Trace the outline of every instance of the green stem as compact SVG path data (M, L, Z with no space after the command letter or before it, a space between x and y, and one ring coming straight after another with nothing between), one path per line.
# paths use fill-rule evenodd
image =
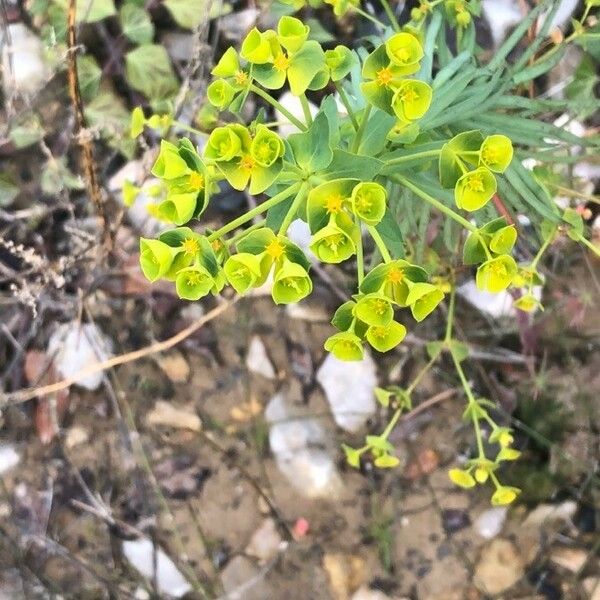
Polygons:
M334 82L334 86L339 95L341 101L348 114L349 117L355 130L358 131L359 127L358 122L354 113L352 109L347 95L345 91L342 86L338 82Z
M376 245L385 263L391 262L392 260L391 256L381 236L374 226L367 226L368 230Z
M578 240L580 242L593 252L596 256L600 257L600 249L597 247L595 245L582 235L581 235Z
M358 130L355 137L352 149L353 153L357 153L363 136L366 129L367 122L368 122L372 106L369 103L363 112L361 122Z
M364 278L365 273L364 260L363 248L362 233L360 226L360 222L358 218L356 220L359 231L358 239L356 247L357 274L358 284L359 288Z
M398 408L395 412L390 421L381 435L381 437L386 440L396 425L401 415L403 408Z
M397 32L400 31L400 27L398 21L391 8L387 0L380 0L382 6L390 22L391 27Z
M553 240L557 227L555 227L550 235L546 239L538 251L530 265L533 270L535 270L542 256Z
M452 348L449 349L457 372L461 381L462 386L467 396L469 405L476 404L477 403L463 370L459 360L457 358ZM471 411L473 424L475 432L479 456L479 458L485 458L485 454L483 446L483 442L479 420L475 411Z
M308 184L304 183L301 187L296 196L284 218L278 232L280 235L284 235L286 232L297 213L300 206L307 194Z
M408 388L407 387L406 393L410 396L425 375L430 369L436 361L438 357L437 355L434 355L428 362L419 372L414 379Z
M386 25L373 16L363 10L357 6L353 6L352 10L373 23L380 28L384 30L386 29Z
M452 332L454 317L455 310L456 288L453 280L453 284L451 290L447 319L447 323L444 341L446 344L451 341L452 337Z
M302 184L297 183L255 207L222 227L211 234L207 238L209 242L213 241L234 230L240 226L251 220L256 216L266 211L296 193Z
M429 157L433 157L437 156L441 153L441 149L436 149L434 150L424 151L409 155L394 158L386 161L386 167L396 165L415 160Z
M307 126L309 126L313 121L311 113L309 104L305 94L303 94L299 97L302 108Z
M225 242L228 246L236 243L243 237L248 233L254 230L265 226L267 220L261 220L253 224L242 231L237 233Z
M403 176L399 175L395 175L393 178L412 191L418 196L432 205L446 215L462 225L466 229L471 232L479 235L479 231L477 227L450 208L428 194Z
M251 84L249 89L269 103L301 131L306 131L307 127L280 103L268 93L253 84Z

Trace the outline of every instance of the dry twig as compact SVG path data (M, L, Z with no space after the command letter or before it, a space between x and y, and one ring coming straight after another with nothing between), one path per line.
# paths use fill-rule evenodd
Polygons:
M89 194L94 204L102 225L102 239L104 249L109 253L112 248L112 235L106 213L106 204L97 176L93 147L90 137L86 130L86 123L83 104L80 91L77 67L76 16L76 0L69 0L68 15L68 41L67 64L68 88L76 119L76 137L82 149L82 156L84 172Z
M178 333L168 339L154 343L141 349L123 354L104 361L94 363L83 369L75 375L55 383L39 387L28 388L9 394L4 394L0 401L0 410L10 405L22 403L37 397L45 396L67 388L83 377L112 368L119 365L135 361L141 358L170 349L191 335L200 328L220 315L230 308L238 299L224 302Z

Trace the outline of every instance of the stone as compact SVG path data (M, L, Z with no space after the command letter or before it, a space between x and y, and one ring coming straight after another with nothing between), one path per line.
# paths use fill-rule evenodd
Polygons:
M329 353L318 370L316 378L324 391L334 417L336 424L346 431L353 433L361 429L376 410L376 403L373 391L377 384L376 366L370 354L365 351L365 357L360 361L351 362L341 361Z
M8 444L0 444L0 476L6 473L12 469L17 466L20 461L20 456L12 445Z
M589 600L600 600L600 577L589 577L583 580L583 587L588 595Z
M326 498L333 499L339 496L343 488L343 484L335 463L335 453L323 427L316 419L300 416L292 410L283 394L276 394L271 400L265 411L265 418L270 423L269 438L270 447L280 471L301 494L310 498Z
M287 91L280 96L279 101L282 106L286 109L295 117L304 123L304 112L299 98ZM278 128L278 132L281 137L286 138L291 134L300 133L296 126L291 123L286 116L285 116L277 110L275 110L276 119L280 124ZM317 114L318 108L316 105L309 101L310 112L313 117Z
M251 372L272 380L275 379L276 375L274 368L268 356L266 349L262 340L259 336L256 335L251 338L246 358L246 367Z
M559 504L539 504L534 510L530 512L522 523L522 527L527 528L527 527L538 528L548 524L554 523L569 522L573 518L577 511L577 502L569 500Z
M491 539L497 536L501 532L506 520L507 512L507 507L495 507L486 510L478 516L474 523L475 529L480 536L486 539Z
M482 592L492 595L501 593L509 589L519 581L524 576L524 567L523 560L516 548L509 540L498 538L491 541L482 551L474 573L474 583Z
M9 97L15 92L32 96L47 84L51 74L50 69L44 61L44 49L42 41L27 27L21 23L11 23L6 28L10 42L4 39L4 35L0 36L2 43L2 61L3 83L5 96Z
M197 432L201 430L202 424L200 417L189 409L180 408L169 402L158 400L155 405L152 411L149 412L146 417L146 423L151 426L156 425L169 427L177 429L188 429Z
M146 538L123 542L123 553L132 566L146 578L151 581L155 579L158 590L165 596L179 598L190 592L192 587L173 562L160 547L155 547L152 541Z
M53 357L53 363L59 375L64 378L74 377L91 365L109 359L112 355L113 342L93 323L82 324L78 321L74 321L57 326L48 343L47 354ZM74 383L89 390L96 390L100 385L105 374L101 371L79 376Z
M554 564L573 573L578 573L586 563L588 559L589 553L583 549L563 547L553 548L550 554L550 561Z
M156 360L161 369L167 376L172 383L184 383L188 381L190 376L190 368L188 363L182 354L178 351L172 351L161 356Z
M246 549L246 554L257 558L260 562L265 563L275 556L282 546L282 539L278 531L274 520L270 518L266 518L262 523L258 529L254 532Z
M242 556L236 556L227 564L221 574L221 580L227 600L264 600L271 597L270 591L263 578L259 577L260 571L249 558Z
M366 568L364 560L360 556L338 553L333 553L324 555L323 562L323 567L328 575L331 592L335 600L349 600L354 592L363 584L366 577Z

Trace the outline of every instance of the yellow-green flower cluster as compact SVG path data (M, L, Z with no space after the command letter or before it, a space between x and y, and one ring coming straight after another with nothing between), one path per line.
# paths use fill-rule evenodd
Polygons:
M495 173L502 173L508 168L513 156L513 150L511 140L503 135L490 135L484 139L479 129L461 133L445 144L442 149L439 162L439 175L442 186L446 188L454 188L455 201L458 208L470 211L478 210L487 204L496 192L497 188Z
M420 42L412 33L400 32L391 37L383 44L377 47L365 60L362 71L364 81L361 85L362 92L369 103L384 111L397 117L400 124L403 128L424 116L430 106L432 95L431 87L425 82L407 77L417 72L420 67L420 61L423 57L423 50Z
M341 360L360 360L363 356L363 341L367 342L379 352L386 352L396 347L406 336L406 327L393 319L395 308L409 307L415 321L422 321L435 309L444 297L444 292L436 285L430 282L426 270L403 260L394 260L379 265L367 274L359 287L359 292L354 299L343 304L335 313L332 324L340 331L326 340L325 348Z
M467 419L474 419L478 421L486 421L491 427L491 432L488 437L489 444L498 444L498 451L493 461L487 458L480 449L477 457L467 461L465 468L452 468L448 473L450 480L457 486L468 489L480 484L484 484L491 480L495 488L491 501L493 505L498 506L510 504L517 498L521 490L517 488L501 484L496 473L502 463L517 460L522 454L512 446L514 439L510 428L498 426L489 416L483 405L492 404L484 398L470 403L463 416Z
M165 193L163 199L157 204L150 207L150 212L159 219L178 225L183 225L195 217L199 217L207 207L210 196L216 189L212 170L200 157L190 140L182 138L177 146L164 140L161 143L160 151L151 171L162 182Z
M238 252L228 257L223 267L228 283L241 295L264 284L271 273L273 273L272 297L276 304L286 304L300 301L312 292L312 282L308 273L310 264L302 250L283 235L277 235L267 228L261 228L247 234L236 244Z
M449 22L451 26L463 29L467 27L472 21L472 16L479 16L481 10L479 0L445 0L444 5L445 11Z
M353 179L337 179L317 186L309 193L307 203L307 219L312 235L310 246L313 253L323 262L336 264L348 259L355 254L360 235L359 222L374 226L379 223L385 214L387 193L384 187L374 182L363 182Z
M212 163L236 190L244 190L249 184L249 193L254 194L261 193L273 183L282 169L282 159L284 152L283 140L274 132L264 125L259 124L252 130L239 124L228 124L230 125L215 128L209 137L204 152L204 159Z
M162 279L175 282L176 290L179 297L188 300L197 300L211 293L215 295L221 291L225 283L225 277L214 248L205 236L200 235L185 226L164 232L156 239L140 238L140 263L142 271L148 280L152 282Z

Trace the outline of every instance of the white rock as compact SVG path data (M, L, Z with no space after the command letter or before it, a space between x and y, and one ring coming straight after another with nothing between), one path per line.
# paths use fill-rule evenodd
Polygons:
M20 457L13 446L8 444L0 444L0 475L4 474L16 466L20 461Z
M329 403L335 420L340 427L349 432L357 432L374 413L377 408L373 391L377 384L376 368L374 362L369 353L365 351L365 356L362 361L354 362L341 361L329 353L317 373L317 380L322 387Z
M263 521L261 525L254 533L246 549L246 554L255 557L264 563L268 561L277 554L282 545L282 539L278 531L274 519L268 518Z
M508 291L502 291L498 293L492 293L478 289L473 278L462 285L458 289L458 294L466 300L473 306L482 312L496 319L507 317L514 318L518 312L513 305L514 299ZM541 301L543 288L542 286L534 286L532 289L533 296L539 301Z
M472 305L479 310L495 318L508 317L514 317L516 314L516 309L512 306L513 302L513 298L506 290L498 293L491 293L484 291L478 289L474 279L466 282L458 288L458 294L468 301Z
M12 91L32 95L39 91L46 83L50 76L50 69L43 59L43 44L37 36L21 23L13 23L7 26L10 43L1 36L2 52L3 80L5 95L10 96Z
M343 486L341 478L335 465L334 452L331 447L329 439L320 423L313 418L299 417L290 410L283 395L278 393L271 400L265 412L265 417L271 425L269 433L270 448L274 455L278 468L296 489L306 497L315 498L334 498L338 496Z
M249 371L262 376L268 379L275 379L276 375L274 368L267 354L264 344L259 336L256 335L251 338L246 359L246 365Z
M94 323L87 323L82 325L76 321L57 326L49 341L47 353L52 357L57 372L64 378L75 376L84 369L97 362L106 360L112 356L112 341L104 335ZM95 390L100 386L103 376L103 372L96 372L77 379L76 383L89 390Z
M257 8L248 8L243 10L233 12L220 18L219 23L219 29L229 38L237 41L245 36L251 28L255 26L259 15L261 11Z
M149 580L156 578L156 584L159 591L166 596L178 598L188 593L192 588L173 562L160 547L156 547L156 557L154 545L151 540L144 538L136 540L123 542L123 552L128 560L143 576ZM156 574L153 570L156 564Z
M496 507L487 510L480 514L474 523L475 528L479 535L486 539L490 539L496 537L501 531L505 522L507 513L507 507Z
M304 114L300 100L297 96L292 95L288 90L279 99L280 104L291 113L291 114L302 122L305 122ZM281 123L278 128L279 135L286 138L291 134L299 132L298 128L289 121L283 114L276 110L275 112L277 121ZM318 111L318 107L309 101L309 107L311 115L314 117Z
M522 558L513 544L507 540L498 538L493 540L489 545L484 548L475 569L473 581L480 590L489 595L497 595L507 590L519 581L524 574L524 566Z
M484 15L490 26L490 32L492 36L495 47L500 46L505 39L509 29L519 23L523 18L523 14L520 8L517 0L483 0L482 5L482 10Z
M300 219L295 219L290 225L287 232L287 236L290 240L301 248L305 253L311 262L318 262L316 257L309 247L310 241L312 236L308 224L304 221Z
M322 305L311 302L309 300L298 303L287 304L285 308L286 312L291 318L301 320L312 322L327 322L331 319L331 315L326 311Z
M552 504L540 504L531 512L526 517L522 524L523 528L531 527L538 528L546 524L554 522L569 522L575 514L577 510L577 503L574 501L566 501L558 505Z

